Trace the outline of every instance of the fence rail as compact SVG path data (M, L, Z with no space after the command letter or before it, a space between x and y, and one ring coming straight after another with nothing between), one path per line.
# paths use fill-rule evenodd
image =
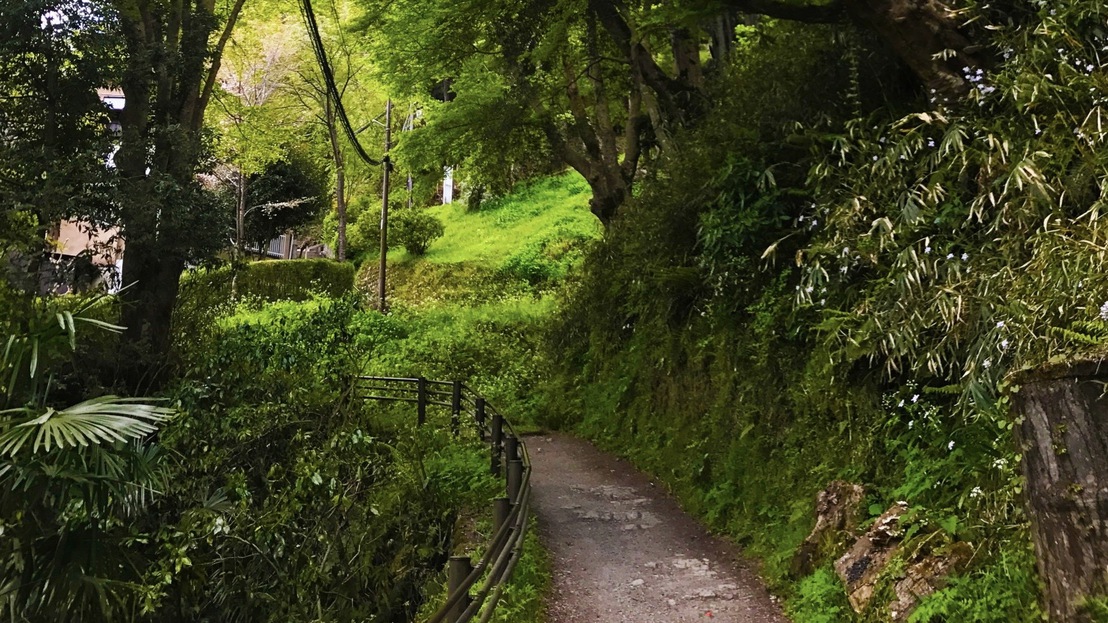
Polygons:
M531 463L527 448L509 421L487 403L485 399L459 381L437 381L420 378L362 376L357 379L357 393L364 400L410 403L417 404L417 423L422 426L426 423L428 407L442 407L450 410L451 429L455 436L460 434L463 415L471 418L481 439L490 445L490 472L505 479L505 495L494 500L492 511L493 535L481 559L474 566L468 556L452 556L448 566L448 595L445 603L422 623L465 623L475 619L487 623L491 618L521 554L529 516ZM474 587L484 579L474 594Z

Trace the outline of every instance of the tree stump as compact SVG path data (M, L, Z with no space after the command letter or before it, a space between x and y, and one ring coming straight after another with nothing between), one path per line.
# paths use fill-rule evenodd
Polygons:
M1106 594L1108 587L1108 395L1108 360L1097 359L1048 366L1014 375L1013 408L1018 419L1017 436L1023 455L1022 463L1038 568L1046 587L1046 606L1051 620L1057 622L1084 622L1090 619L1080 606L1086 597Z

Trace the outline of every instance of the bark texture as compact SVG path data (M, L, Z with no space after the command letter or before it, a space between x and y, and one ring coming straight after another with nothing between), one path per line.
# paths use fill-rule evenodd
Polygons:
M1017 375L1014 380L1018 387L1013 396L1013 408L1019 419L1018 433L1039 571L1046 586L1046 605L1052 621L1066 623L1092 621L1080 608L1085 597L1105 594L1108 584L1108 398L1105 394L1105 383L1108 379L1108 360L1095 360L1047 367Z

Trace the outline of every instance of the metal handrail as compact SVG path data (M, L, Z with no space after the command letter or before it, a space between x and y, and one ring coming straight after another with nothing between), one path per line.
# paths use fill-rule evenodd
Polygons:
M403 402L417 404L420 426L425 422L427 406L440 406L451 409L452 430L456 436L460 433L460 415L465 407L466 414L472 417L482 437L490 442L493 472L499 475L501 463L509 495L514 481L519 481L514 498L509 498L510 509L493 535L484 553L476 565L470 568L468 558L460 561L469 571L457 579L452 572L446 602L423 623L466 623L481 613L480 623L487 623L491 618L521 555L529 517L530 483L532 468L529 452L513 425L485 402L483 398L463 383L399 377L358 376L359 389L372 392L391 393L395 395L361 395L362 400ZM518 458L505 456L505 447L511 445L517 448ZM486 580L471 598L470 592L483 576ZM431 400L432 396L449 396L450 402ZM450 387L450 391L431 389L427 386ZM505 444L504 437L514 438L514 444Z

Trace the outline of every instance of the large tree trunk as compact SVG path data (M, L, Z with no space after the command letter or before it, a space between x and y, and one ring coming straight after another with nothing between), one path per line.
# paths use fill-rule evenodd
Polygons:
M1092 619L1080 608L1083 598L1108 593L1108 398L1105 394L1105 383L1108 379L1108 360L1095 360L1047 367L1016 375L1013 407L1020 423L1017 432L1023 455L1022 463L1039 570L1046 587L1046 603L1051 620L1057 622L1084 622Z
M961 20L949 6L939 0L844 0L845 7L850 14L877 33L894 52L912 69L933 95L952 97L964 95L970 87L966 70L975 71L982 63L972 51L975 47L960 30Z
M210 38L218 25L212 0L186 0L170 4L116 1L126 44L122 85L126 101L120 116L121 133L120 148L115 160L119 173L122 229L126 244L124 259L124 284L122 322L127 327L121 351L121 366L130 391L138 391L156 383L161 375L150 373L164 368L169 354L171 319L185 261L195 247L186 215L198 185L195 176L200 153L203 113L215 86L221 55L246 0L235 0L219 38L212 46Z

